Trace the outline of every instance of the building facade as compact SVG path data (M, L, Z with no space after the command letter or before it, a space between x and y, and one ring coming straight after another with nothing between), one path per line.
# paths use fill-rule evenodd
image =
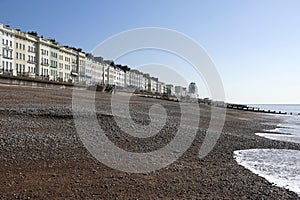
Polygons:
M1 74L7 74L16 75L16 71L14 69L14 34L13 29L7 26L5 26L2 24L0 24L0 28L2 43L1 53L1 66L2 64Z
M150 76L150 74L145 74L135 69L131 69L127 66L117 65L112 61L106 61L101 57L95 57L91 54L87 54L80 49L67 46L62 46L54 39L45 39L34 32L25 33L17 29L13 29L0 23L0 74L27 77L52 81L76 83L81 85L104 84L114 85L122 88L127 87L132 87L141 91L146 91L154 94L158 93L162 94L177 95L181 97L191 94L198 96L196 85L191 83L187 92L186 88L179 86L167 85L155 77Z
M171 84L167 84L166 87L166 94L171 95L169 96L174 96L175 94L175 89L173 85Z
M87 85L103 84L104 80L103 78L104 72L103 60L101 57L95 58L92 54L88 54L86 55L85 66L85 71L87 79Z
M58 61L58 81L65 82L73 82L71 74L72 68L72 60L76 60L77 54L77 52L70 48L66 46L60 46L59 50Z
M14 42L14 56L15 66L14 70L16 71L16 75L19 76L23 76L35 78L36 73L37 69L37 37L34 35L22 32L19 30L14 30L14 37L15 35Z
M57 81L59 78L58 72L59 58L59 51L60 47L58 43L54 39L50 40L50 67L49 80Z
M40 37L38 39L38 60L37 75L40 79L44 79L49 80L50 64L50 55L51 57L50 50L51 43L50 41Z
M76 76L75 79L76 83L78 81L79 84L86 85L86 81L87 81L85 65L86 55L81 49L77 49L77 57L76 62L77 66L76 64L76 70L75 68L71 69L74 70L72 71L78 74L77 78Z
M179 86L175 86L175 95L180 98L181 97L185 97L187 95L187 91L185 87Z

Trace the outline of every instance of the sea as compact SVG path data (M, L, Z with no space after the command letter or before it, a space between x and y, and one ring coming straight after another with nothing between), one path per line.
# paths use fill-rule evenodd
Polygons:
M276 186L283 187L295 192L300 197L300 150L282 149L249 149L247 150L239 150L234 152L234 156L237 162L254 173L264 178ZM259 136L267 138L271 140L276 140L300 144L300 104L253 104L248 106L250 106L267 110L279 111L288 113L288 115L273 115L283 120L281 124L277 124L277 128L270 130L265 130L255 134Z

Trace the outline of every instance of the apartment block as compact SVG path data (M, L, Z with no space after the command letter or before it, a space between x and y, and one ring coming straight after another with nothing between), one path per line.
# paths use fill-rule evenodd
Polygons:
M77 54L76 65L77 63L76 67L72 68L72 75L77 74L77 76L74 76L74 80L75 82L79 82L80 84L85 85L87 80L86 81L86 77L85 73L86 73L85 67L85 63L86 55L81 49L77 49Z
M120 66L116 66L114 69L116 73L115 83L113 83L117 86L121 87L125 87L125 83L126 71Z
M171 84L167 84L166 87L166 94L171 95L171 96L175 95L175 89L173 85Z
M76 51L72 49L67 46L60 46L59 50L58 59L58 81L63 82L72 82L71 72L72 70L72 59L73 61L75 60L76 62L77 55L77 51Z
M0 24L0 36L2 41L1 42L1 53L0 51L1 57L0 55L1 59L0 64L2 68L1 69L1 74L11 74L16 75L16 71L14 71L14 36L13 29L12 29L9 27L2 24Z
M143 73L135 69L128 71L127 74L126 79L127 77L126 84L128 86L134 87L140 90L144 90L145 89L144 86L144 80Z
M50 69L49 80L57 81L59 77L58 72L59 55L59 51L60 47L59 43L57 42L53 39L51 39L50 42Z
M40 78L45 79L49 79L50 65L49 63L51 58L49 57L51 56L50 51L51 47L51 43L49 40L39 37L38 38L38 62L37 76Z
M158 93L159 91L158 78L152 77L150 77L150 84L151 92L154 93Z
M83 85L102 84L116 85L121 88L128 87L132 87L142 91L173 95L175 94L181 97L188 95L186 94L197 96L197 88L194 83L189 86L189 91L187 92L186 88L179 86L167 85L149 74L145 74L135 69L131 69L127 66L120 65L116 65L113 61L105 60L101 57L95 57L91 54L87 54L79 48L60 45L55 39L46 39L34 32L25 33L18 29L13 29L0 23L0 74L15 76L29 77L39 79L62 82L70 82Z
M158 86L157 87L158 91L157 92L161 94L165 94L166 92L166 84L160 81L158 81L157 84Z
M102 84L104 83L104 67L103 58L101 57L95 57L91 54L87 54L86 57L85 63L85 67L86 75L88 78L89 80L89 74L90 76L90 81L87 81L87 85Z
M18 29L17 29L15 30L14 31L14 56L15 66L14 71L15 69L16 74L13 75L22 76L23 76L35 78L37 70L38 65L37 58L37 43L38 41L37 34L33 32L29 33L26 33L22 32Z
M175 95L178 97L185 97L187 95L187 91L185 87L179 86L175 86Z

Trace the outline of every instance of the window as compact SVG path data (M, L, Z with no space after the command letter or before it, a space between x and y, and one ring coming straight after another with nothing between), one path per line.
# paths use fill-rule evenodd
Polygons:
M12 47L12 41L10 41L10 47Z
M18 59L18 53L16 53L16 59Z
M23 50L25 50L25 45L23 43Z
M16 43L16 47L18 50L18 43Z
M23 60L25 60L25 54L23 54Z

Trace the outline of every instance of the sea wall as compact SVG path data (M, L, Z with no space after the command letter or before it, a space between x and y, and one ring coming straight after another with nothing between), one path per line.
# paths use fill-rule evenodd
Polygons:
M0 75L0 84L15 85L37 87L56 88L62 88L71 87L75 86L71 83L61 82L57 82L46 80L41 80L35 79L28 77L16 77L12 76Z

